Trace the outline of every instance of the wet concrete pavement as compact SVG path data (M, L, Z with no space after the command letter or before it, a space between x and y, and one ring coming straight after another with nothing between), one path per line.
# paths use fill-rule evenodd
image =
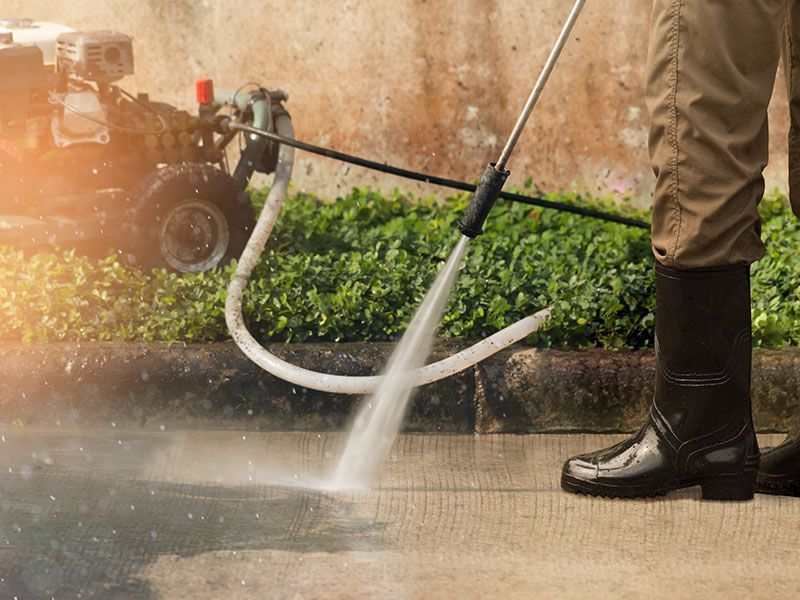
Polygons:
M558 489L559 466L566 456L616 441L620 436L575 435L505 436L402 436L375 490L323 492L293 487L334 457L342 437L330 434L211 431L122 431L110 426L103 430L0 428L0 598L296 598L381 597L404 598L463 597L796 597L800 591L800 500L765 496L744 504L700 503L695 489L652 500L613 501L567 495Z

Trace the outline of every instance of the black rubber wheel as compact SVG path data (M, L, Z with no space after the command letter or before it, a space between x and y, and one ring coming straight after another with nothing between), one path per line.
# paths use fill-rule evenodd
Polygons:
M133 196L133 209L131 218L133 239L130 254L131 262L143 268L163 268L180 273L201 272L226 265L233 259L239 257L255 225L255 214L249 197L229 175L210 165L200 164L179 164L156 170L140 184Z

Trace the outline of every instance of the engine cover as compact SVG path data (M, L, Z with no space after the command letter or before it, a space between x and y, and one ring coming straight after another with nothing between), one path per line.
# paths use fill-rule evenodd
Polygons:
M57 37L63 33L75 30L70 27L55 23L43 21L37 21L27 18L0 18L0 45L11 43L26 46L37 46L42 52L44 65L55 65L55 51Z
M89 81L104 83L110 83L134 72L132 41L129 35L111 31L94 31L90 32L73 32L61 34L58 38L57 49L57 66L59 71Z

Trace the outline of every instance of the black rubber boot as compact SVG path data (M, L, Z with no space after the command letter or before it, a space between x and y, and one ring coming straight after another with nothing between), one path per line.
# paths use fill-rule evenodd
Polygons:
M781 445L767 450L763 453L757 479L757 489L758 493L781 495L800 497L800 430L793 435L788 437Z
M750 500L754 495L759 452L752 421L750 399L751 341L749 267L710 271L681 271L656 265L656 371L655 394L648 420L635 436L609 449L569 459L563 468L562 486L566 491L610 497L644 497L660 495L672 490L701 485L703 500Z

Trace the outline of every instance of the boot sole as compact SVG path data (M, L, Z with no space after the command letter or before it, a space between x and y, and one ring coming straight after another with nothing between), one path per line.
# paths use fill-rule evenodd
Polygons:
M702 499L708 501L746 501L754 499L756 484L756 473L754 471L739 474L719 475L712 477L686 480L663 486L616 486L603 483L586 481L562 474L561 486L563 490L573 493L608 498L631 499L663 496L669 492L692 487L700 486L702 491Z
M794 497L800 497L800 481L796 480L782 482L757 480L756 485L756 492L760 494L785 496Z

